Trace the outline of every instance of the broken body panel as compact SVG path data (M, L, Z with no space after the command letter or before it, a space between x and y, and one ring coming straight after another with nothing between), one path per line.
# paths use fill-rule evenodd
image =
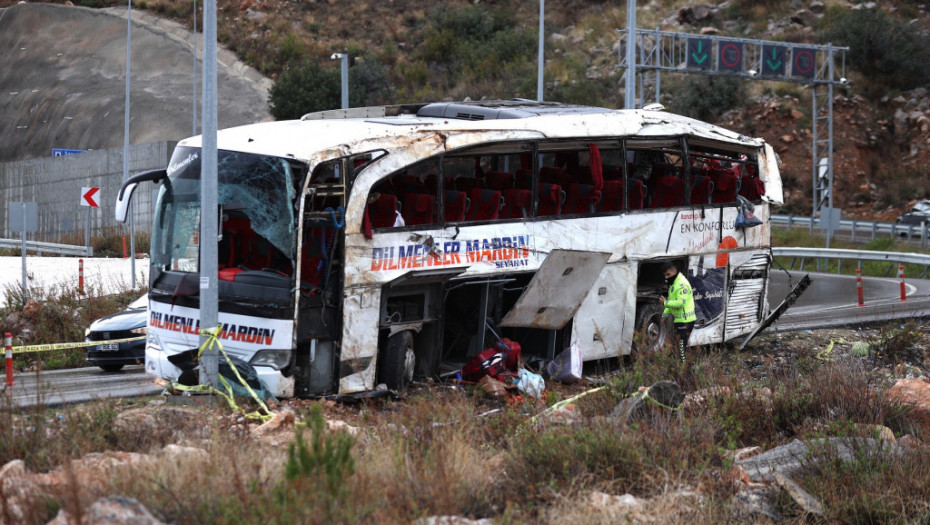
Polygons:
M631 352L635 332L655 310L662 289L660 263L674 259L693 284L698 318L691 345L724 342L753 331L767 314L766 283L770 261L770 205L781 203L781 183L773 151L763 142L684 117L648 111L620 111L526 102L413 106L395 117L368 107L362 118L323 119L331 114L308 116L301 121L261 124L220 131L220 339L231 354L251 364L275 396L368 392L381 383L403 389L413 374L432 377L457 368L499 336L519 341L526 354L549 358L574 342L587 360L617 357ZM197 348L199 241L199 136L180 142L163 183L153 233L147 371L174 380L184 371L175 357ZM755 203L759 227L737 228L738 194ZM474 121L493 112L495 120Z

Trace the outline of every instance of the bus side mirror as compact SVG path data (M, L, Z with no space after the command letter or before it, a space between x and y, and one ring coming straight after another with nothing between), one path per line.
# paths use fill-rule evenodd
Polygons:
M156 184L166 177L166 169L161 169L144 172L131 177L124 183L119 192L116 203L115 212L115 216L116 220L125 223L128 216L131 200L133 193L140 182L150 181Z

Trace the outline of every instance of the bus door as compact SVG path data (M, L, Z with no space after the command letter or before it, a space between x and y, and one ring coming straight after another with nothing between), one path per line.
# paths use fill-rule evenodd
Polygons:
M610 257L610 253L568 250L553 250L544 261L518 300L501 321L499 327L510 327L537 328L552 331L545 357L551 360L562 348L556 348L554 332L563 328L572 320L591 290Z

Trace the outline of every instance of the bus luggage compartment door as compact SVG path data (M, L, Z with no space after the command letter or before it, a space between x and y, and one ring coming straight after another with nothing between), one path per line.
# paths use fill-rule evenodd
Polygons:
M512 309L508 312L500 323L501 327L523 327L556 330L563 328L574 316L594 285L609 257L610 253L569 250L553 250L544 261Z

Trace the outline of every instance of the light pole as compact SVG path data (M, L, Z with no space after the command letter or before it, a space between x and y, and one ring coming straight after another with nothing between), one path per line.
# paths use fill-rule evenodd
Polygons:
M635 53L636 45L635 41L636 27L636 0L627 0L627 29L626 52L626 59L627 67L625 81L625 109L636 109L636 93L635 80L636 72Z
M341 109L348 109L349 105L348 86L348 61L349 55L345 53L333 53L330 58L333 60L341 59Z
M131 0L129 0L127 14L127 37L126 60L126 77L125 100L124 123L123 171L123 180L126 181L129 177L129 154L130 132L130 103L131 69L130 65L131 59ZM136 288L135 261L135 240L134 215L132 203L130 203L129 219L130 241L130 254L131 285L134 290Z
M539 25L538 58L537 98L537 101L543 101L544 83L544 18L545 0L540 0Z

